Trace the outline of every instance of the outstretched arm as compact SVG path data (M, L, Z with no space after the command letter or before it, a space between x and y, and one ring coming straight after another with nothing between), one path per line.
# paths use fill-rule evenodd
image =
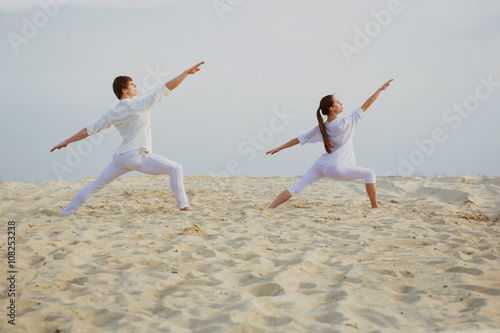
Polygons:
M265 153L267 154L265 155L270 154L272 154L271 155L276 153L283 149L285 149L296 145L300 143L299 142L298 138L295 138L291 140L279 147L271 150Z
M171 91L177 87L189 74L193 74L200 70L199 66L200 67L204 63L203 61L188 69L181 74L166 83L165 86Z
M386 89L390 84L393 80L394 79L392 79L387 82L380 88L369 98L366 101L361 107L361 108L364 113L369 107L377 98L379 96L380 92Z
M57 145L51 149L51 152L57 149L63 148L67 146L70 143L81 140L89 136L87 130L87 128L85 128L80 131L68 139Z

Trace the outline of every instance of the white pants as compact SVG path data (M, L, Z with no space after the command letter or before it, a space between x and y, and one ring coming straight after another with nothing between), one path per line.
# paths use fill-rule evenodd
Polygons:
M356 166L328 166L322 165L316 162L297 183L287 189L291 194L292 196L300 192L309 185L320 178L327 177L339 180L344 180L365 179L367 183L376 183L376 176L374 170Z
M73 199L61 213L66 214L71 214L75 212L92 196L118 177L133 170L152 175L170 174L170 184L179 208L184 208L190 206L184 189L183 180L183 170L181 165L162 156L153 154L148 154L139 150L134 150L123 154L117 154L113 155L113 160L99 176L97 179L81 190L76 195Z

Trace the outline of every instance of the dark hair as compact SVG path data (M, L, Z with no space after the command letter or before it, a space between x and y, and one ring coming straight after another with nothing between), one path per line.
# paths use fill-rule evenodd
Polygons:
M119 76L117 77L116 77L113 83L113 90L118 99L121 99L123 94L122 89L127 89L130 81L133 79L127 76Z
M326 132L326 127L320 112L320 110L323 115L328 115L330 111L330 107L334 106L333 105L333 95L329 95L325 96L321 99L319 107L316 114L317 116L319 128L322 136L323 137L324 145L326 152L330 154L332 146L330 145L327 133Z

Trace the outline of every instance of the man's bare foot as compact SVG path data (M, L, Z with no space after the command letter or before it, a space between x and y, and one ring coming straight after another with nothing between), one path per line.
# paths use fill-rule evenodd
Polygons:
M188 207L186 207L179 210L184 211L191 211L193 210Z

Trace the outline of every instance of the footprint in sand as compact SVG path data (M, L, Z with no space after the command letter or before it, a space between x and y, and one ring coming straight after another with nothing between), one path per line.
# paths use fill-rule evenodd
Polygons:
M98 315L94 318L93 323L96 327L108 327L106 326L112 327L116 326L116 325L120 319L121 319L126 316L123 314L114 313L116 314L104 314Z
M270 296L272 297L280 295L285 293L283 289L279 284L275 283L269 283L255 287L250 290L250 293L257 297Z
M474 285L457 285L458 288L460 288L473 291L480 293L485 294L492 296L500 296L500 289L495 288L491 288Z
M395 317L394 316L386 315L373 309L374 308L365 308L367 309L363 309L359 310L357 314L363 317L370 322L381 327L396 327L400 326L399 320Z
M419 292L416 288L408 286L400 285L396 285L388 288L397 294L391 294L388 296L399 302L403 302L408 304L412 304L418 302L422 298L418 295L420 294L424 294L424 292Z
M457 267L453 267L448 269L444 271L446 272L455 273L463 273L471 275L475 275L475 276L484 274L482 273L484 272L480 270L475 268Z
M461 303L465 308L459 311L459 312L463 313L465 312L476 311L480 308L486 306L487 304L486 300L482 298L475 298L467 300L466 300Z

